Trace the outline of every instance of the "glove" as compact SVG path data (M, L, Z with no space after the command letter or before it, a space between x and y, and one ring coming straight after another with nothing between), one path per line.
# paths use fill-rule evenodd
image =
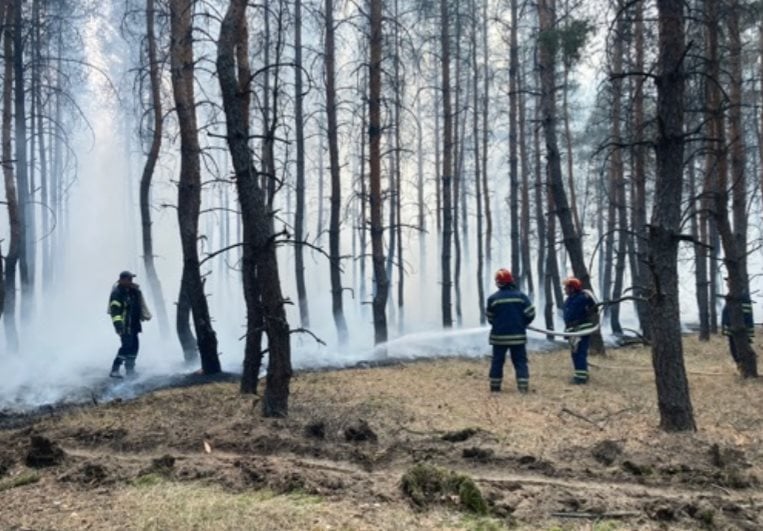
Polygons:
M576 351L581 339L580 337L569 337L568 340L571 349L573 353L576 352Z

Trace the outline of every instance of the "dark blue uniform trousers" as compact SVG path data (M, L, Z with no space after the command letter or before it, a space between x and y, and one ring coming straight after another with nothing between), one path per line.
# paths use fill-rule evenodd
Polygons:
M590 334L579 338L576 348L572 352L572 359L574 370L574 379L576 383L587 383L589 377L587 360L590 343Z
M137 332L134 332L121 335L121 346L113 363L112 367L112 371L118 371L122 364L124 363L127 374L131 374L134 370L135 364L139 349L139 341Z
M526 349L525 344L507 346L505 345L493 345L493 354L489 376L490 380L491 390L500 390L503 378L504 367L507 351L510 351L511 360L515 370L517 384L518 390L527 390L529 383L529 373Z

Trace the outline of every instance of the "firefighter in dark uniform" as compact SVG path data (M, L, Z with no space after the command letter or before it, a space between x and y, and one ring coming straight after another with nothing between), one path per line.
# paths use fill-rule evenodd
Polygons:
M721 322L723 335L727 336L731 355L735 363L739 368L741 361L739 354L734 344L731 328L731 324L730 309L728 303L729 294L722 310ZM752 343L754 336L754 322L752 300L746 295L741 300L745 326L749 342Z
M574 277L568 277L563 283L567 297L564 303L564 310L563 315L565 323L565 332L583 333L594 328L598 317L596 302L591 294L587 291L583 290L581 281ZM588 384L589 376L587 359L590 343L590 335L583 335L569 338L574 372L571 383L579 385Z
M529 388L529 373L526 349L526 327L531 323L535 316L535 309L528 297L516 287L511 272L506 269L499 269L495 275L495 282L498 290L487 299L486 316L492 327L490 337L490 343L493 349L492 361L489 375L490 381L490 390L498 393L501 389L506 352L510 351L511 359L515 372L518 391L522 393L527 393Z
M135 275L128 271L124 271L120 273L118 282L113 286L109 301L109 311L115 331L120 337L121 345L112 366L110 377L121 378L120 367L124 363L127 376L133 376L136 358L139 350L139 342L138 335L142 330L142 321L150 320L151 316L138 285L133 282Z

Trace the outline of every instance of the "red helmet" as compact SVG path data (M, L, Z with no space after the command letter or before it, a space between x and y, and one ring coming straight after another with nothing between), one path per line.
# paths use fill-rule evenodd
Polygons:
M578 291L582 289L582 285L581 281L577 278L572 276L567 278L562 282L564 286L569 288L574 291Z
M508 269L502 268L495 273L495 281L498 286L506 286L513 283L514 281L512 273Z

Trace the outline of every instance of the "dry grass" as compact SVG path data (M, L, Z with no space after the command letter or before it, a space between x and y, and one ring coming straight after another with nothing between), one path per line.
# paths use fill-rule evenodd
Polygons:
M530 355L531 393L525 397L514 392L512 366L507 362L504 392L497 395L488 392L488 361L451 360L379 369L356 370L300 376L297 380L293 398L309 403L317 400L346 405L388 404L403 408L404 413L395 416L405 428L418 432L433 432L478 427L492 431L507 446L517 451L543 456L564 450L572 445L589 446L604 438L627 441L627 445L647 450L658 441L680 448L686 439L745 447L760 456L763 439L763 413L760 408L763 381L740 381L721 337L705 344L688 337L685 342L685 354L698 430L695 434L676 435L663 433L659 428L656 394L649 349L640 347L611 350L606 358L592 358L590 386L571 386L567 382L572 372L568 352ZM561 411L565 408L592 420L594 425Z
M439 360L379 368L303 374L294 378L289 419L262 419L257 402L241 396L233 383L156 392L133 401L70 412L62 417L42 420L32 429L59 443L71 457L63 467L32 474L21 465L28 430L0 432L0 448L17 457L10 476L3 480L0 528L124 529L502 529L511 519L477 518L437 505L420 513L402 499L399 480L411 463L422 459L472 475L488 493L498 488L491 478L516 474L551 480L500 493L511 505L518 529L598 529L657 528L665 524L649 520L642 497L626 490L608 495L608 488L639 486L641 479L627 476L618 465L603 467L591 459L591 448L603 440L618 441L628 459L654 467L663 462L710 467L708 449L714 444L743 456L745 471L763 478L763 412L760 407L763 382L739 380L721 337L704 344L688 337L684 344L698 432L670 435L659 431L654 381L648 348L613 349L606 358L592 358L591 385L582 387L567 384L571 371L568 352L531 355L531 394L521 396L513 389L511 365L507 363L504 393L488 393L488 360ZM558 521L548 516L571 496L591 499L606 509L644 511L644 519L627 522ZM665 491L663 500L689 500L693 491L706 500L735 488L682 482L656 473L646 482ZM344 427L362 418L378 435L379 443L347 443L343 436ZM463 460L460 449L472 444L492 450L509 461L480 463ZM477 427L477 435L464 445L441 441L442 433ZM516 467L516 456L529 456L553 464L552 473ZM179 460L167 475L151 473L151 461L168 452ZM81 471L86 464L103 466L106 481L83 480ZM306 437L304 426L317 420L326 424L325 440ZM259 484L243 472L248 466L265 477ZM685 514L670 527L693 529ZM336 478L344 487L325 487L327 479ZM12 479L34 476L36 484ZM578 485L592 487L580 493Z

